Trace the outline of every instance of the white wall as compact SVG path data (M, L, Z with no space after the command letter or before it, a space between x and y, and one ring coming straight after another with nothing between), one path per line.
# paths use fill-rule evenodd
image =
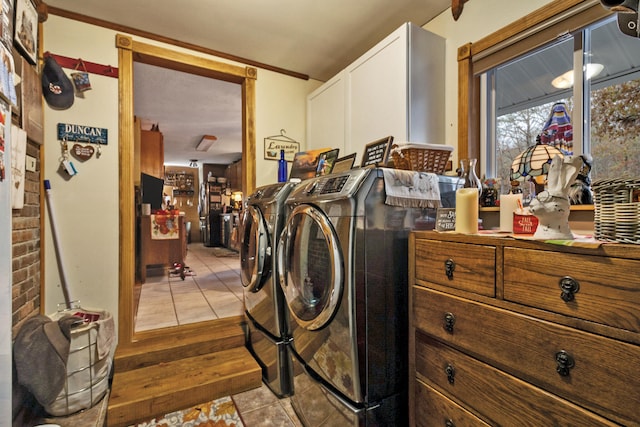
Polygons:
M457 52L459 47L470 42L474 42L494 32L541 7L549 3L549 0L532 0L524 1L502 0L473 0L464 4L462 15L455 22L450 9L446 11L422 27L446 39L446 68L445 73L447 77L445 87L445 121L446 125L445 144L456 147L453 158L457 160L458 102L458 86L457 81L458 71Z
M51 181L56 225L63 254L62 264L66 275L71 298L80 300L84 307L107 309L117 318L118 306L119 197L118 192L118 79L90 74L93 90L85 92L83 97L76 96L74 104L69 110L58 111L45 106L45 167L43 177ZM256 152L257 186L277 182L277 162L264 160L264 138L276 134L285 129L287 135L299 141L304 149L306 95L318 86L319 82L299 79L259 69L256 84ZM98 63L116 66L118 62L114 31L50 15L44 26L44 50L56 54ZM72 159L80 173L66 180L59 172L60 144L57 140L57 123L67 123L93 126L108 129L109 141L100 158L94 157L83 163ZM65 302L50 227L46 221L44 248L46 260L44 273L45 287L43 302L46 314L55 311L58 303ZM139 40L196 55L205 55L153 41L133 37ZM232 62L217 58L212 58L222 62Z

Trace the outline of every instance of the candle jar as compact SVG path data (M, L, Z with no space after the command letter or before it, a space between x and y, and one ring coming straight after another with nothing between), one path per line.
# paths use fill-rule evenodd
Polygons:
M455 231L459 233L474 234L478 232L478 221L479 199L482 192L482 184L475 171L477 159L464 159L460 160L460 164L459 175L461 179L462 188L459 188L456 192L456 220Z

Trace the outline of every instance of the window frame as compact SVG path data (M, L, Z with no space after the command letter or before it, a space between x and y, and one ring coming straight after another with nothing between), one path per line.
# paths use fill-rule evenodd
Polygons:
M481 75L488 70L551 42L564 34L569 34L590 24L609 16L613 13L602 7L599 0L567 0L562 2L554 1L487 36L475 42L470 42L458 48L458 155L460 159L469 157L478 158L481 165L486 165L485 152L481 146L481 132L484 126L481 116L483 114L481 90ZM581 96L583 88L577 88L573 93Z

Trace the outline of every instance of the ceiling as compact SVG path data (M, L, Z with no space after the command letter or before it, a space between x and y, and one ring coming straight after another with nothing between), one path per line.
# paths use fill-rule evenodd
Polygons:
M451 0L369 0L352 1L332 0L205 0L156 0L152 2L133 2L129 0L44 0L49 6L213 50L244 59L249 63L263 64L325 81L352 62L404 22L411 22L421 26L451 7ZM167 164L187 165L190 159L197 159L201 163L228 164L241 157L240 87L236 85L136 63L134 81L134 108L136 116L143 120L143 128L150 129L151 123L158 124L165 140L165 160ZM203 135L214 135L219 139L207 153L195 152L195 146Z

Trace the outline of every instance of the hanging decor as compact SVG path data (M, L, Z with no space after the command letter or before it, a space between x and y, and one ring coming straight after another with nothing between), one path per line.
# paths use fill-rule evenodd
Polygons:
M43 55L44 58L53 57L60 66L64 68L70 69L75 71L81 69L88 73L100 75L109 77L118 78L118 68L110 65L105 65L84 60L80 58L74 58L53 54L49 52L45 52Z
M274 135L264 138L264 158L268 160L280 160L280 151L284 149L285 161L293 161L295 154L300 151L300 143L293 139L285 135L285 130L281 129L279 135Z
M452 14L455 21L457 21L462 13L464 5L464 4L468 0L452 0L451 4Z
M82 125L61 123L58 123L58 140L64 140L68 141L92 143L102 145L108 145L108 129Z

